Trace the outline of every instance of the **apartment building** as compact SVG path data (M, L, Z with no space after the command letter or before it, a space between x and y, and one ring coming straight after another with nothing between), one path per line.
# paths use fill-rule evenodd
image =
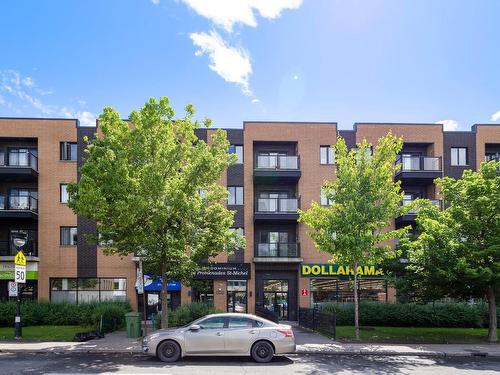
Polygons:
M356 123L352 130L339 130L336 123L244 122L243 129L226 129L231 151L238 156L238 162L227 170L220 181L229 191L228 208L235 211L233 228L246 237L246 248L231 255L219 254L209 269L198 273L189 285L172 280L168 280L169 304L173 307L193 301L207 302L222 310L255 313L273 312L282 320L297 320L298 307L307 307L326 300L349 302L353 300L352 275L347 265L328 263L329 255L316 250L304 223L298 223L297 208L307 209L313 200L327 206L330 202L320 193L323 182L335 178L335 157L331 148L340 134L352 149L365 138L373 144L390 130L404 139L403 149L397 161L402 166L394 177L402 182L405 204L417 198L428 198L441 206L433 180L442 176L460 177L464 169L477 169L483 160L500 160L500 125L475 124L470 131L444 132L441 124L416 124ZM85 242L85 234L95 233L95 224L90 220L75 216L67 206L66 183L78 180L78 168L83 162L84 136L92 137L97 129L93 127L79 127L77 120L1 118L0 123L0 298L7 299L7 282L13 279L13 256L17 250L13 239L20 237L26 240L24 250L28 257L28 281L23 291L23 298L78 302L94 300L129 300L134 308L142 308L142 297L138 297L135 288L137 262L133 257L104 256L101 247ZM396 291L384 284L383 271L376 265L364 265L359 293L362 300L389 302L396 300ZM146 298L149 313L156 309L161 284L151 275L147 275ZM392 227L415 226L415 212L395 219ZM212 129L197 129L198 137L210 143Z

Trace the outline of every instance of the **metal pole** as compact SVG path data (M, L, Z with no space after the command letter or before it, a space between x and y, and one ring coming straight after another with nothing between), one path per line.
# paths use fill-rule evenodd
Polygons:
M22 338L22 334L21 315L20 307L21 303L21 292L20 283L16 283L17 285L16 309L15 324L15 339L18 340Z
M144 326L144 336L147 336L147 311L146 306L147 302L146 297L146 292L144 288L145 285L144 280L144 272L142 262L142 256L139 261L140 263L141 274L143 290L143 306Z

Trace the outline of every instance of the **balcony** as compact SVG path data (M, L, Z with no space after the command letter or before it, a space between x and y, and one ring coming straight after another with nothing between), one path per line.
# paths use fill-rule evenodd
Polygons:
M406 214L399 217L395 220L396 227L401 227L407 225L411 225L415 223L415 220L417 216L417 211L419 210L415 208L411 210L407 213ZM440 200L432 199L434 200L430 200L432 204L439 207L439 209L442 209L442 201ZM402 201L402 205L407 205L413 202L415 200L411 199L403 199Z
M260 243L256 245L255 252L255 257L260 258L298 258L300 255L300 244L294 242L292 243Z
M6 197L0 194L0 218L7 218L30 219L38 219L38 201L36 198L29 196L10 196Z
M257 155L254 164L254 182L267 184L294 183L301 177L300 164L299 156L271 155Z
M257 198L254 213L254 221L261 221L297 221L298 217L297 209L300 208L300 199L294 198Z
M20 151L14 154L8 154L4 152L0 152L0 179L3 181L13 181L32 182L38 180L38 156L27 150L25 151Z
M17 254L18 250L12 243L11 241L0 241L0 257L11 257ZM22 249L25 256L30 257L38 257L38 249L36 241L28 241Z
M442 177L442 161L441 157L415 156L405 156L397 155L396 164L401 166L395 173L395 179L398 180L404 179L405 180L411 180L411 182L418 184L432 184L434 179Z

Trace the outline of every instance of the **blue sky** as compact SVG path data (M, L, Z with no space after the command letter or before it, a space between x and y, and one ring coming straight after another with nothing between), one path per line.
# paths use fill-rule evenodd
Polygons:
M185 103L194 103L199 117L208 116L220 127L241 127L244 120L319 121L339 122L339 128L350 129L354 122L436 122L446 120L448 129L468 130L473 123L500 122L500 1L372 0L96 0L75 1L3 0L0 5L0 116L80 117L87 124L107 105L113 106L125 117L152 96L169 95L180 115Z

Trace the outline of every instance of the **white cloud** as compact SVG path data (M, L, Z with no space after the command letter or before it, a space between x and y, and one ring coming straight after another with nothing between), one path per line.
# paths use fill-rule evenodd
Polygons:
M298 9L302 4L302 0L181 0L188 6L201 16L206 18L216 26L223 28L226 32L231 33L234 26L240 24L244 26L257 27L257 15L266 19L275 19L281 16L282 11L289 9ZM235 83L241 87L243 93L248 96L253 96L250 89L249 80L252 73L252 67L249 53L243 48L230 46L216 31L209 32L190 33L190 38L199 49L195 54L199 56L205 54L209 56L211 64L209 65L210 69L217 73L227 82ZM257 98L253 97L251 103L256 103ZM151 0L155 2L161 0Z
M0 104L6 104L9 108L22 115L26 108L31 109L29 115L37 114L46 117L50 116L68 118L79 118L81 126L95 126L95 117L91 112L85 111L75 111L71 106L66 106L46 104L40 97L52 93L52 91L43 90L36 85L34 79L28 76L24 77L18 72L13 70L0 70L0 92L8 98L8 103L4 96L0 96Z
M459 125L457 121L449 119L447 120L442 120L435 123L438 124L443 124L443 130L446 131L454 131L458 130Z
M232 32L234 24L240 24L256 28L257 24L255 13L257 13L262 17L268 19L275 19L280 17L283 10L290 9L297 9L302 5L302 0L204 0L181 0L187 5L200 15L208 19L218 26L223 28L228 32Z
M194 44L199 48L195 53L196 57L205 54L209 57L210 63L209 67L226 81L239 85L243 93L248 96L252 95L249 85L249 78L252 72L252 67L249 55L247 51L239 47L234 47L227 44L218 33L212 30L209 34L204 32L198 33L191 33L190 37Z
M155 5L159 5L160 4L160 0L151 0L151 2Z
M77 112L75 117L79 119L80 123L80 126L84 127L91 126L95 126L96 124L96 119L95 115L90 112L86 111L82 111L84 112Z
M490 120L492 121L496 121L500 120L500 110L496 112L497 113L492 114Z
M255 98L251 100L251 103L254 104L258 103L261 101L257 98Z

